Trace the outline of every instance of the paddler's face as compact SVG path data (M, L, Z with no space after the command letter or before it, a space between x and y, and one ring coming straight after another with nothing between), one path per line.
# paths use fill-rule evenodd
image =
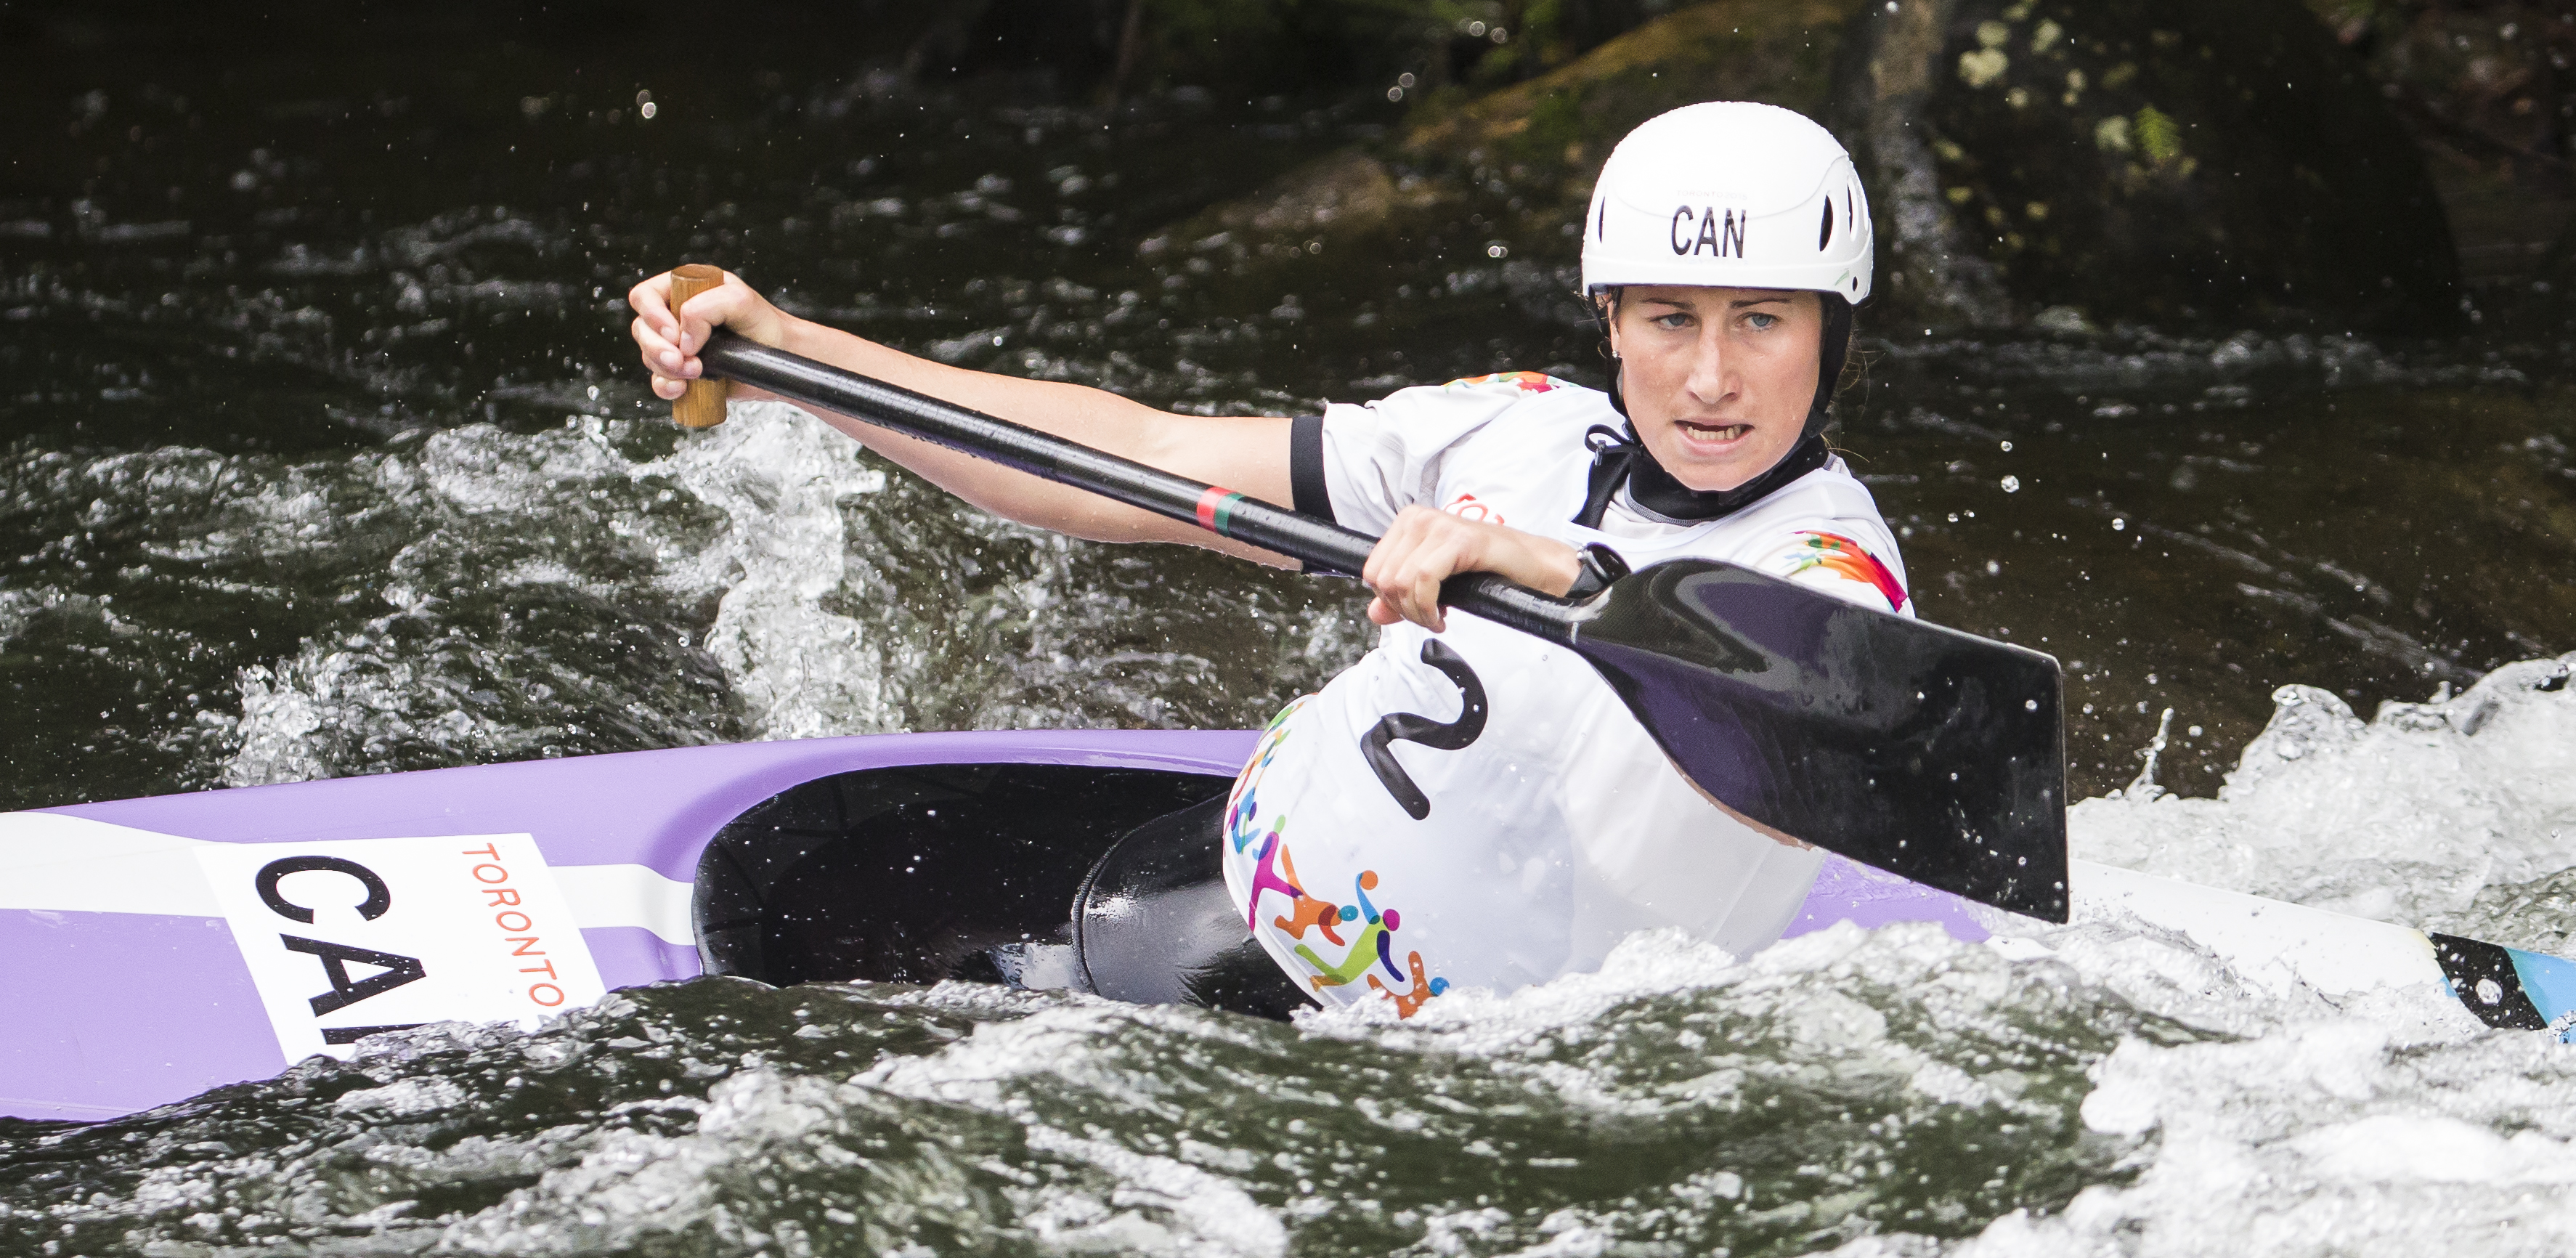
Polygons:
M1733 489L1761 475L1784 458L1798 440L1817 390L1823 318L1819 296L1814 292L1685 286L1631 286L1624 290L1611 323L1612 347L1624 365L1621 384L1629 415L1641 440L1662 466L1687 488L1703 492Z

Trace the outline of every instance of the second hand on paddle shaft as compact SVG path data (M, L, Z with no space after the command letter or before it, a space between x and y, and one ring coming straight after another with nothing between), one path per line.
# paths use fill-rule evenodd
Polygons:
M1729 563L1693 559L1665 562L1621 577L1584 603L1563 602L1486 572L1453 577L1442 585L1442 602L1572 649L1596 668L1677 767L1712 798L1751 823L1972 900L2055 922L2068 920L2061 678L2054 657L1863 607ZM699 354L708 372L1109 498L1341 573L1360 572L1375 538L859 374L757 344L719 328ZM707 385L721 419L721 385Z

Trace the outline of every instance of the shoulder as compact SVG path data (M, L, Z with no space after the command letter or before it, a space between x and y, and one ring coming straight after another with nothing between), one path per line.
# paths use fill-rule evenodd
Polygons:
M1589 401L1606 407L1606 395L1536 371L1513 371L1458 379L1443 384L1409 387L1351 409L1372 412L1384 421L1427 424L1489 421L1507 414L1541 414L1583 409Z
M1383 398L1360 404L1332 404L1325 411L1326 425L1340 437L1407 451L1418 457L1461 444L1496 426L1526 436L1531 428L1566 428L1577 440L1586 424L1617 420L1603 393L1533 371L1511 371L1401 389Z
M1522 370L1495 373L1458 379L1436 387L1443 394L1470 394L1480 396L1517 399L1564 390L1581 391L1580 387L1538 372Z
M1405 505L1438 505L1463 490L1488 503L1514 502L1502 509L1521 515L1516 493L1546 478L1545 471L1580 455L1587 426L1616 418L1602 393L1536 372L1518 371L1403 389L1371 403L1327 406L1317 433L1318 457L1334 515L1341 524L1381 532Z
M1818 587L1861 604L1910 615L1913 604L1896 538L1868 491L1837 458L1730 521L1732 559L1766 573Z

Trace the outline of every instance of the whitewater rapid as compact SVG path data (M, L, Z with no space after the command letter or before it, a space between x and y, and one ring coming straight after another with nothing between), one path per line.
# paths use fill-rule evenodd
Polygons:
M2028 960L1924 926L1824 929L1741 960L1670 935L1632 938L1597 972L1514 993L1455 991L1406 1022L1371 1004L1271 1023L973 986L767 988L733 979L637 990L528 1034L450 1025L93 1130L9 1130L0 1238L39 1251L218 1256L245 1245L316 1254L885 1253L2039 1255L2561 1253L2576 1243L2576 1050L2543 1033L2489 1030L2436 988L2329 996L2232 969L2189 939L2130 921L2022 929L2050 955ZM357 461L341 480L292 469L235 483L225 516L286 546L332 544L298 493L407 516L415 533L365 622L245 678L239 725L215 742L227 781L273 781L367 768L370 747L535 737L533 721L477 727L454 693L483 683L469 633L405 636L433 611L428 578L511 532L590 539L580 568L532 559L487 568L480 580L601 600L713 601L681 647L714 660L754 736L896 729L937 663L907 656L851 504L893 491L845 442L789 408L744 408L712 441L644 450L595 420L526 438L470 426ZM2333 694L2292 684L2216 798L2180 798L2141 782L2070 811L2076 857L2521 947L2564 950L2576 870L2576 655L2503 666L2464 690L2359 716ZM1114 583L1031 541L1010 578L985 590L988 623L1123 615ZM1334 605L1300 611L1280 656L1319 672L1359 645ZM1118 718L1118 707L1047 706L1061 691L1001 687L992 710L1055 723Z

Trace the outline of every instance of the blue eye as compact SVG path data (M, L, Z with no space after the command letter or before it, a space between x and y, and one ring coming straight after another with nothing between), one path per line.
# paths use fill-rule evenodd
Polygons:
M1769 313L1756 311L1747 313L1747 322L1757 330L1766 330L1780 322L1780 317Z

